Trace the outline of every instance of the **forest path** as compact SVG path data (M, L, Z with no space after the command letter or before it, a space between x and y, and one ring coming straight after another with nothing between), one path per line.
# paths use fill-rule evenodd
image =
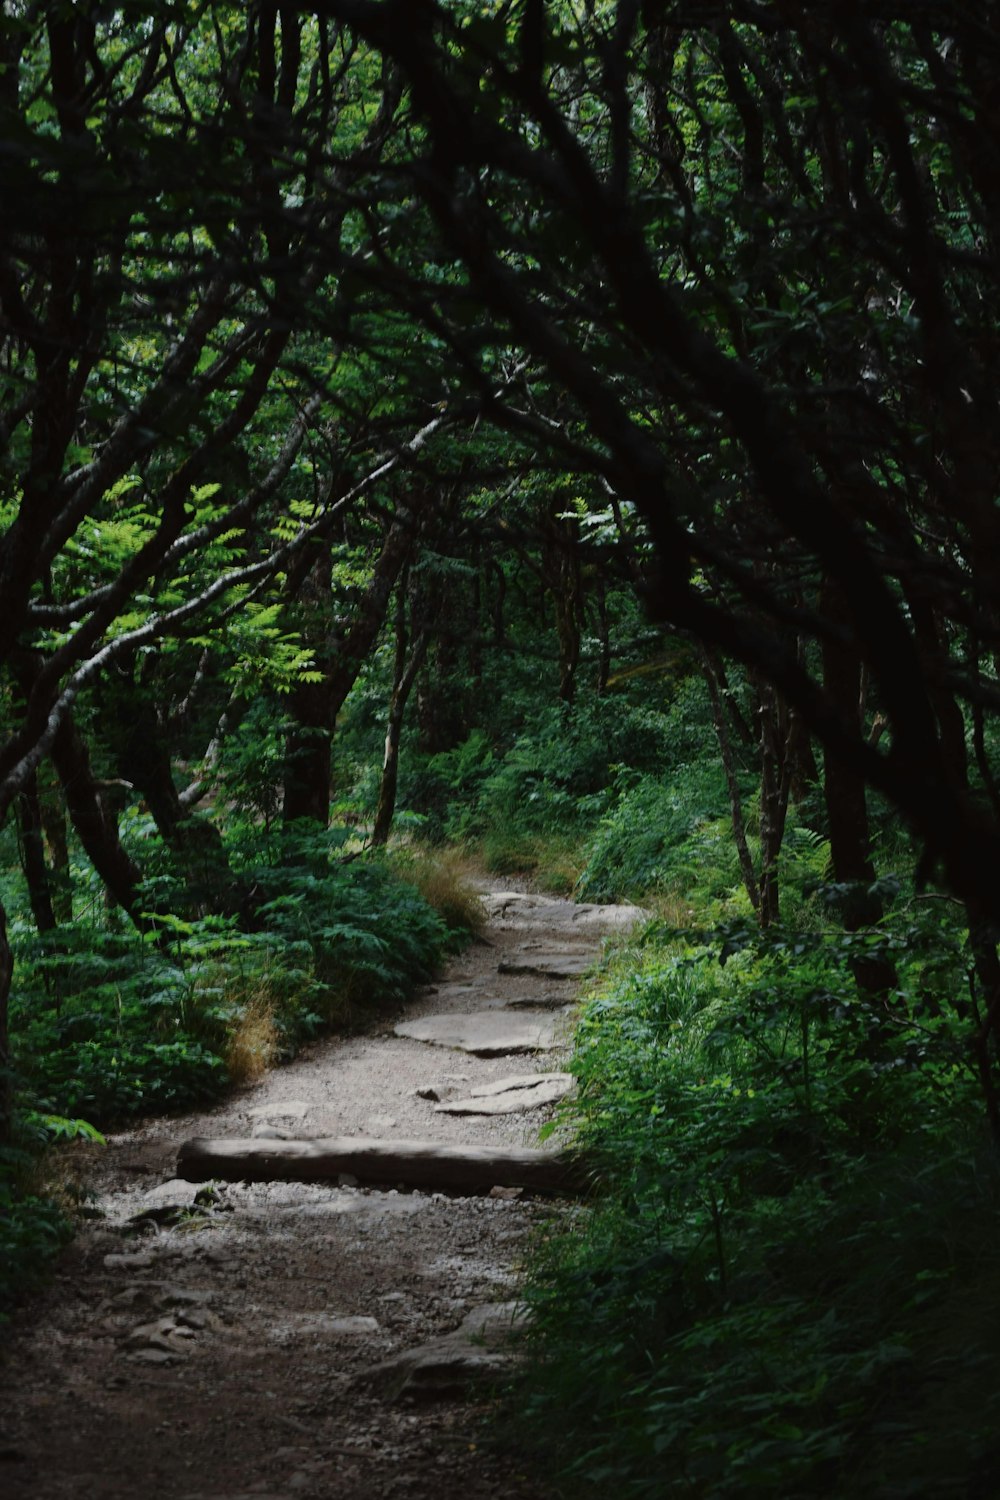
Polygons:
M152 1491L160 1500L367 1500L401 1495L466 1500L472 1494L542 1500L515 1457L477 1446L482 1400L474 1379L502 1359L491 1336L510 1327L519 1263L528 1235L554 1211L550 1203L511 1195L451 1196L311 1183L221 1184L206 1190L174 1178L178 1145L188 1137L413 1137L458 1146L533 1146L551 1101L524 1113L458 1114L437 1107L467 1100L476 1090L537 1071L558 1074L581 974L598 955L603 932L631 925L636 909L591 907L503 890L483 894L491 919L484 938L455 959L397 1020L400 1032L449 1027L449 1046L398 1033L390 1023L381 1032L320 1044L209 1112L155 1119L88 1151L83 1169L100 1215L82 1229L53 1286L15 1321L0 1390L0 1487L8 1500L129 1500ZM518 1049L486 1057L454 1048L455 1030L519 1027Z

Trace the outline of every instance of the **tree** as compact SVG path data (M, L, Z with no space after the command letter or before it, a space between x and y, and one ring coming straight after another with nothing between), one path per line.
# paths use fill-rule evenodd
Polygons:
M377 162L395 131L399 90L378 88L379 59L344 29L282 5L181 7L154 1L109 15L98 5L7 7L2 33L0 104L8 207L0 247L4 456L0 502L0 673L11 687L8 727L0 746L0 820L18 803L39 919L45 923L34 782L47 757L57 767L77 836L117 899L137 921L145 921L140 872L119 845L116 815L92 759L145 798L163 835L194 876L219 841L175 785L175 748L194 722L209 722L204 743L216 747L235 681L249 669L284 693L306 694L325 667L270 593L283 579L308 577L340 519L462 411L434 414L397 368L393 402L379 410L361 387L365 329L352 338L354 382L343 377L351 296L346 272L366 233L356 183ZM387 369L395 351L384 321L368 369ZM4 987L0 985L0 1071L5 1068Z
M639 507L657 554L649 602L661 620L746 663L800 718L841 770L843 798L854 797L855 872L865 872L858 785L875 788L901 812L923 845L923 875L938 869L969 909L983 988L976 1044L984 1062L1000 1013L995 936L1000 914L1000 831L989 728L997 702L997 483L992 411L997 355L997 179L989 164L999 135L991 73L1000 37L993 8L831 5L616 3L548 7L538 0L490 7L327 0L320 11L352 26L400 72L421 127L404 164L453 262L450 297L435 287L435 317L449 317L453 344L468 365L502 344L519 346L559 392L569 420L497 404L493 420ZM832 654L854 658L867 686L867 713L845 699ZM410 276L410 303L431 296L426 278Z

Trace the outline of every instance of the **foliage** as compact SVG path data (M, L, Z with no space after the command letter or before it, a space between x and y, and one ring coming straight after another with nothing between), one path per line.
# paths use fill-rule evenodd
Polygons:
M234 867L253 883L257 898L252 930L241 929L235 918L180 919L161 911L149 934L118 933L82 919L43 936L23 934L17 943L19 966L11 1013L14 1061L39 1109L82 1115L102 1125L155 1109L185 1109L217 1095L232 1074L246 1078L259 1060L287 1056L322 1024L359 1019L366 1010L399 1002L416 981L429 977L446 945L448 929L409 883L397 879L382 862L339 864L336 837L308 829L281 842L282 861L265 865L261 845L234 850Z
M511 709L522 722L522 729L506 746L493 744L479 727L452 750L410 759L402 792L409 807L426 818L425 833L453 839L482 839L488 867L502 874L531 866L534 840L561 839L572 846L608 805L614 772L620 764L643 771L661 763L666 740L664 714L623 694L604 697L586 693L571 705L552 705L537 689L532 693L525 689Z
M43 1285L58 1254L72 1236L71 1223L62 1209L49 1198L19 1191L8 1182L3 1163L0 1163L0 1327L15 1301Z
M578 1032L575 1064L581 1089L576 1115L581 1144L600 1162L601 1194L537 1247L531 1277L534 1371L518 1397L540 1445L549 1445L567 1492L601 1495L857 1495L891 1497L976 1492L996 1481L996 1396L972 1401L971 1391L996 1392L996 1299L992 1247L1000 1222L1000 1179L977 1119L975 1081L952 1005L968 962L959 928L938 903L915 903L892 913L879 932L846 936L826 926L756 935L732 928L708 947L652 929L588 1006ZM897 994L873 1004L854 985L851 965L875 945L891 955L901 979Z
M64 1207L45 1195L39 1185L39 1157L49 1142L96 1134L85 1122L29 1112L17 1118L9 1142L0 1147L0 1327L17 1299L42 1286L58 1254L72 1235L72 1225Z
M740 877L726 819L726 786L721 770L717 763L701 761L675 767L661 778L627 776L620 778L618 796L587 845L586 863L577 888L585 900L612 901L661 889L697 890L714 897L733 889Z
M696 1492L911 1492L923 1481L914 1420L926 1420L931 1481L975 1493L993 1463L985 1425L968 1429L966 1471L946 1476L945 1416L998 1384L974 1326L996 1313L978 1258L995 1227L994 1183L973 1140L968 1030L996 1139L1000 1139L1000 782L998 767L997 325L996 17L980 7L713 5L326 2L316 16L289 6L78 6L43 0L0 27L0 114L9 180L0 259L4 455L0 464L0 824L0 1137L9 1124L11 1058L46 1132L201 1101L317 1030L398 1001L477 912L446 871L361 856L402 682L418 683L400 771L401 825L476 845L489 867L602 897L655 892L716 931L712 944L654 934L633 975L595 1003L582 1032L583 1130L622 1186L583 1239L554 1251L551 1278L579 1325L565 1405L578 1419L577 1470L591 1486L655 1493L658 1461ZM4 1200L23 1251L61 1233L25 1180ZM948 1319L975 1345L964 1375L941 1340ZM880 868L898 858L907 906L873 876L872 826ZM540 1289L541 1326L558 1352L566 1318ZM964 930L931 884L937 870L967 906ZM17 961L7 1045L8 925ZM654 646L643 608L675 633ZM331 799L352 826L327 835Z
M447 927L452 945L459 945L481 935L486 922L485 908L478 892L471 882L469 869L460 851L444 849L431 850L424 846L404 845L394 850L391 865L408 883L412 884Z

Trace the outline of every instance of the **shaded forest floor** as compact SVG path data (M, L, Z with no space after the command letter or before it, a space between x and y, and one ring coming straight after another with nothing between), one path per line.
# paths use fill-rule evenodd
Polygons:
M480 1057L396 1035L391 1021L374 1034L321 1044L209 1112L156 1119L76 1153L75 1167L92 1194L90 1218L61 1263L54 1285L16 1318L2 1376L0 1482L10 1500L124 1500L150 1488L168 1500L320 1500L381 1495L541 1497L516 1454L483 1445L481 1427L504 1359L494 1344L514 1315L520 1261L527 1239L553 1216L573 1209L500 1191L480 1197L296 1183L217 1184L205 1189L174 1179L178 1144L192 1135L413 1137L469 1146L533 1144L554 1107L488 1117L439 1113L428 1087L443 1101L511 1075L558 1069L565 1060L578 978L497 971L557 951L579 966L599 952L601 930L621 924L627 909L574 907L568 902L498 891L486 897L492 918L486 933L407 1009L405 1019L493 1011L506 1017L544 1017L554 1034L544 1055Z

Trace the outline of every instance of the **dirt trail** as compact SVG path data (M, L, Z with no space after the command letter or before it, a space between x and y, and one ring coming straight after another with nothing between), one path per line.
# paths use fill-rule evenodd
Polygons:
M560 1071L580 972L599 952L602 933L635 920L634 909L585 907L505 890L484 896L492 917L484 940L472 946L397 1019L407 1031L420 1019L445 1016L451 1033L475 1015L473 1046L496 1024L521 1047L543 1044L545 1051L481 1056L394 1032L324 1043L207 1113L159 1119L112 1138L86 1167L99 1213L66 1255L55 1285L16 1321L0 1381L0 1491L12 1500L127 1500L148 1493L169 1500L349 1500L386 1495L468 1500L469 1494L543 1500L514 1455L484 1450L479 1442L483 1380L504 1358L497 1344L515 1312L518 1264L526 1238L554 1206L502 1193L480 1197L297 1183L226 1184L205 1191L174 1179L178 1144L190 1136L411 1137L468 1145L533 1145L553 1106L483 1116L443 1110L512 1075Z

